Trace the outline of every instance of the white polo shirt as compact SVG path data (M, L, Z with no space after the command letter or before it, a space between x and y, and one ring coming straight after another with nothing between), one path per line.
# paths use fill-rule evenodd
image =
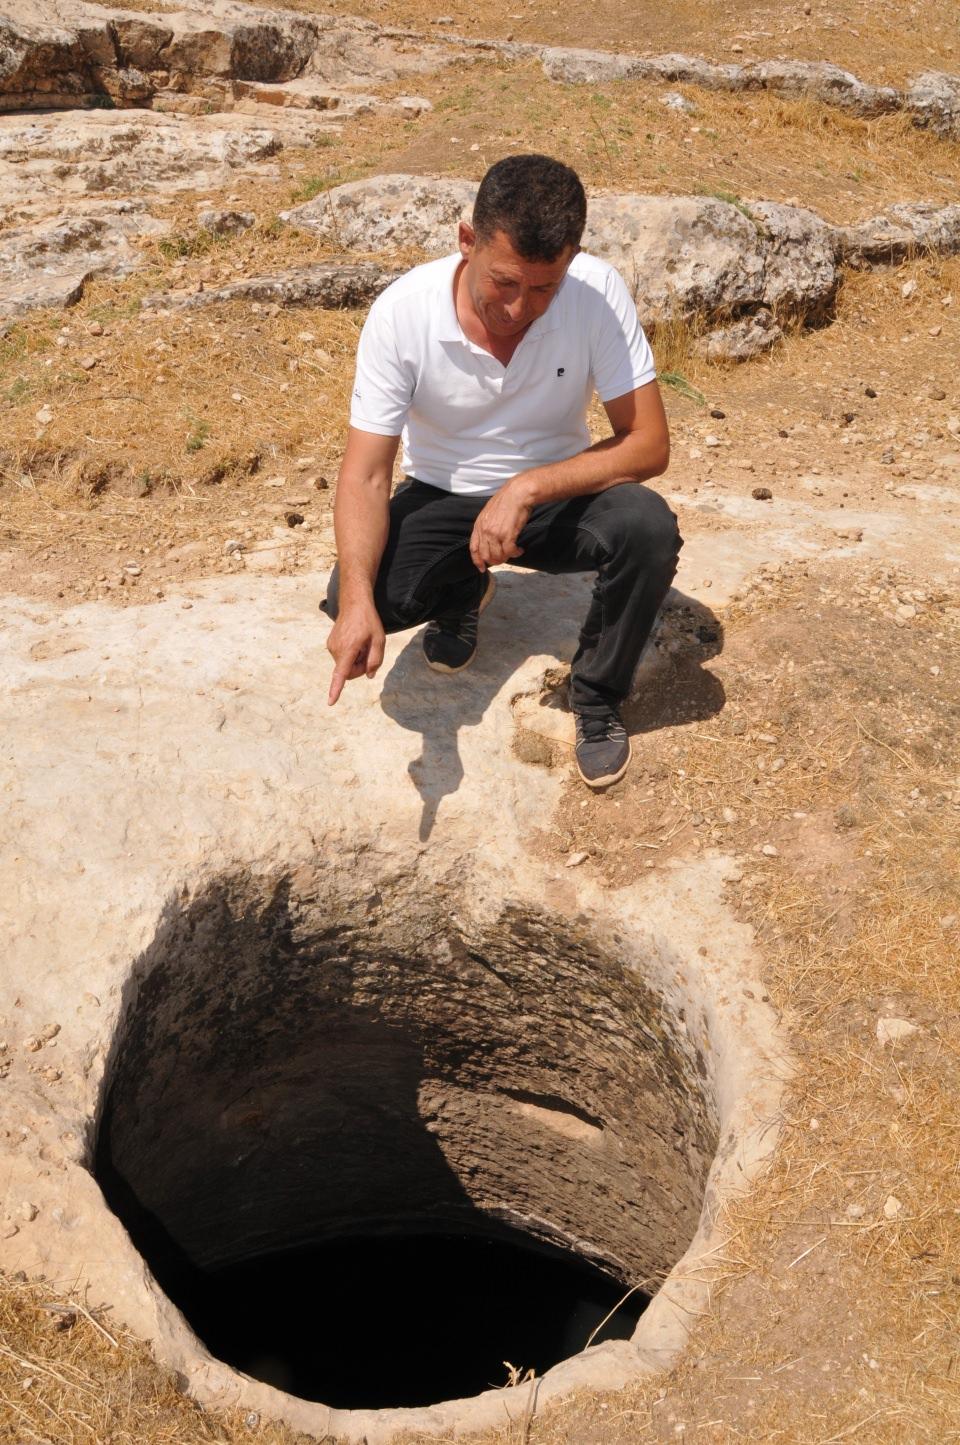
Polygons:
M452 283L461 258L458 253L417 267L393 283L373 303L359 341L350 423L360 431L403 438L403 467L407 475L456 494L489 495L518 473L578 454L591 444L585 416L594 390L604 403L655 380L653 357L625 283L610 264L582 252L575 257L545 313L530 326L506 367L464 335L456 313Z

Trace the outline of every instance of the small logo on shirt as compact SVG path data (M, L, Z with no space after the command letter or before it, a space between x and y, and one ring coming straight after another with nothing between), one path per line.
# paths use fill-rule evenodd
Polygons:
M565 367L559 367L557 370L557 376L560 377L564 375L565 371Z

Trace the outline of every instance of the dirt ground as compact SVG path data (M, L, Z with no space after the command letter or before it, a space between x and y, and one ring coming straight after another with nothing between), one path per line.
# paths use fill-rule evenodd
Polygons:
M713 609L705 587L678 648L627 716L637 758L625 781L602 796L571 781L530 847L557 861L576 854L612 888L700 848L721 847L739 860L730 902L755 929L767 987L797 1059L775 1161L762 1182L731 1207L729 1247L712 1265L713 1301L677 1367L619 1395L580 1398L478 1438L478 1445L632 1445L632 1441L933 1442L960 1440L960 689L960 568L937 526L959 516L960 406L956 380L960 262L919 256L902 267L847 275L832 325L793 334L767 358L733 370L698 361L685 334L655 337L659 366L681 380L665 389L675 450L662 489L673 497L685 534L722 543L744 523L773 532L799 507L830 548L771 563L735 602ZM353 120L333 144L289 158L276 184L237 182L228 195L259 216L253 231L220 244L200 240L192 195L156 206L176 221L176 243L151 243L150 268L122 284L96 284L70 313L41 313L6 328L0 343L0 588L26 596L137 605L206 575L254 566L302 573L306 587L333 556L330 511L361 314L228 306L168 318L139 313L140 296L167 286L206 284L323 254L275 221L292 199L343 179L389 169L476 175L504 151L550 146L596 187L795 198L837 221L869 215L894 199L956 200L960 151L893 118L863 122L808 104L684 91L699 108L693 118L665 110L655 88L632 83L584 89L547 84L533 68L483 62L422 81L435 110L417 121ZM865 79L895 82L924 68L956 69L958 6L928 3L730 4L595 4L586 13L515 0L453 16L463 33L727 58L782 54L838 61ZM0 1441L291 1443L292 1433L252 1418L213 1419L186 1402L138 1343L34 1281L6 1280L0 1290ZM380 22L430 29L438 13L410 0L369 0L352 8ZM898 1042L882 1042L877 1023L890 1017L914 1025ZM538 761L570 771L559 744Z

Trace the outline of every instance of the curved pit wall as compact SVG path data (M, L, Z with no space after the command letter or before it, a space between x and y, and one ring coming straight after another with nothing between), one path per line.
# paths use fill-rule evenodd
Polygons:
M617 1297L634 1286L655 1296L632 1335L580 1350L550 1369L538 1387L540 1401L575 1387L619 1385L675 1352L703 1286L681 1269L712 1243L718 1185L757 1148L746 1138L770 1089L767 1011L750 989L732 1000L711 995L727 975L695 977L666 941L580 913L573 918L526 903L493 904L474 887L414 878L373 893L314 878L264 880L240 874L213 882L170 910L129 985L105 1079L91 1169L159 1284L210 1340L190 1281L340 1240L480 1235L587 1262L614 1284ZM530 1406L530 1388L506 1389L415 1409L328 1409L221 1366L207 1396L230 1396L314 1433L387 1441L396 1428L463 1429L504 1422L504 1408ZM371 1301L369 1338L361 1343L370 1372L404 1331L403 1302ZM157 1351L170 1361L205 1354L173 1311L172 1337ZM337 1312L336 1291L316 1308Z

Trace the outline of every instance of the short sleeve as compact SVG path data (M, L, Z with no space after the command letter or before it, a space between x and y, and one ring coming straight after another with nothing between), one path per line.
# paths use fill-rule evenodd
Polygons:
M384 436L398 436L402 431L412 399L413 385L400 359L391 314L381 297L372 306L362 330L357 353L355 378L351 402L350 425L356 429Z
M595 387L602 403L606 402L644 386L656 378L655 364L651 349L638 317L636 306L622 278L616 270L609 268L602 292L598 289L596 293L597 319L591 330L592 339L591 370Z

